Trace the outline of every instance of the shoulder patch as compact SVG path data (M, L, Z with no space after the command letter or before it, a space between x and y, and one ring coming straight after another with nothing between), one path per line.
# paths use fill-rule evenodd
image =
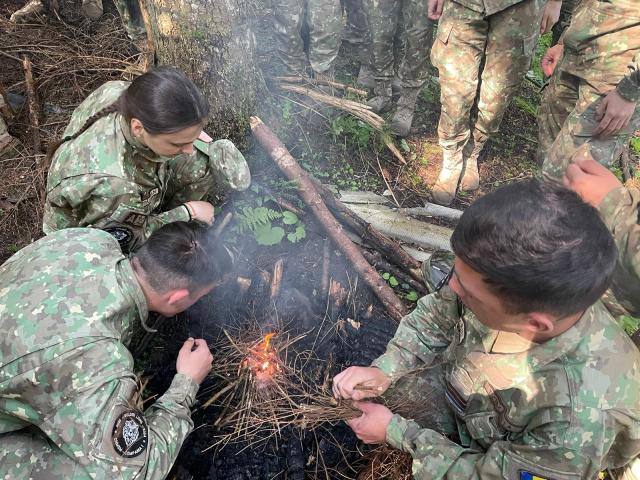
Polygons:
M520 470L519 475L519 480L553 480L553 479L546 477L544 477L540 476L528 471Z
M145 420L143 416L140 412L133 410L129 410L121 413L116 419L113 426L112 435L113 447L118 454L123 457L129 458L138 456L146 450L148 443L148 428Z
M133 234L131 230L125 227L105 227L104 231L112 235L118 242L120 246L123 251L127 249L133 238Z

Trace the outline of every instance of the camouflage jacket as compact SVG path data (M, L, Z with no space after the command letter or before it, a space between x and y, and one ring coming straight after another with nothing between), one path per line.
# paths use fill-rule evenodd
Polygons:
M640 190L636 188L630 188L620 187L607 195L598 208L603 219L615 238L619 254L618 264L613 282L612 289L616 299L625 310L633 316L640 317Z
M640 392L640 352L599 302L589 308L577 324L562 334L542 344L517 342L502 342L513 334L492 330L480 323L471 312L460 313L454 293L446 287L439 293L423 297L414 311L404 317L386 352L372 364L394 379L415 368L442 361L447 401L456 416L460 444L451 441L436 431L421 427L412 420L394 414L387 430L387 442L412 454L415 479L461 479L465 478L523 480L536 478L560 480L594 479L602 468L624 465L640 452L640 406L637 399Z
M238 186L231 183L232 188L245 189L250 181L247 164L242 155L229 140L219 140L210 144L199 141L194 142L195 154L172 157L158 156L134 138L124 117L118 113L112 113L98 120L78 138L63 143L54 154L48 176L43 225L43 232L48 233L64 228L88 226L104 229L116 237L125 251L134 250L155 230L169 222L190 220L189 212L183 203L192 200L203 200L212 191L217 179L216 172L228 177L225 169L239 164L242 169L241 181ZM76 108L63 135L70 135L79 130L90 116L113 103L128 86L128 82L111 81L97 89Z
M598 91L607 91L616 87L621 96L630 101L638 102L640 98L640 0L583 0L574 13L571 23L563 35L564 53L560 68L569 73L588 80Z
M125 346L134 326L147 319L148 311L144 295L134 275L130 262L121 252L112 236L98 229L72 228L53 233L19 251L0 267L0 328L3 333L0 343L0 434L36 425L59 450L45 462L52 474L41 478L84 478L161 479L167 475L185 438L193 427L189 412L199 386L190 378L177 373L168 391L142 413L136 400L137 388L132 356ZM8 465L0 459L0 472L4 479L7 468L14 472L19 467L23 478L30 478L30 467L28 455L24 465Z
M482 13L487 17L504 10L514 5L527 1L535 2L540 10L546 2L545 0L445 0L448 1L452 1L477 12ZM532 19L532 21L540 21L540 19Z

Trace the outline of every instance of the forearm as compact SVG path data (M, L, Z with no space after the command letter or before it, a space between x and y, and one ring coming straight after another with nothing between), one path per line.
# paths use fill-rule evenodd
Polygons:
M616 88L618 93L625 99L632 102L640 102L640 53L637 53L629 67L629 72L621 79Z

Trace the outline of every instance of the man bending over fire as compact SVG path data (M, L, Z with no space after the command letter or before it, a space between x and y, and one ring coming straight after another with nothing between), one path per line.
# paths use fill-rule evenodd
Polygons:
M420 390L405 387L401 392L406 397L428 399L424 404L434 418L427 423L405 418L376 403L357 402L363 416L348 422L359 438L367 443L387 443L412 454L415 479L502 479L509 480L546 479L560 480L595 479L601 469L624 466L640 452L640 353L598 300L609 285L616 263L616 246L596 210L566 188L536 180L528 180L504 187L483 197L465 211L450 240L456 257L453 269L433 293L421 298L416 309L402 320L385 353L369 367L350 367L334 378L334 395L359 400L402 387L404 378L417 375L423 379Z

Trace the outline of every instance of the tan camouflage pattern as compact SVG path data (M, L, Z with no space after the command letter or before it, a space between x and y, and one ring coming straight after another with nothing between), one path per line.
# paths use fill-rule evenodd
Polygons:
M559 42L560 38L569 25L571 21L573 14L581 0L563 0L561 6L560 15L558 21L552 28L552 41L551 46L555 45Z
M128 250L134 250L154 231L169 222L190 220L189 213L183 203L192 200L204 200L213 190L216 182L238 189L247 188L250 182L249 168L243 156L229 140L219 140L208 145L197 141L194 154L171 157L158 156L134 138L125 119L118 113L112 113L95 122L91 127L76 139L63 143L55 153L48 175L43 224L43 230L46 234L65 228L83 226L123 231L130 240L121 244ZM128 86L128 82L116 81L107 83L91 94L74 112L64 135L69 135L80 129L87 118L114 102Z
M607 166L615 162L632 134L640 127L640 109L636 108L630 124L614 136L607 138L593 137L592 133L599 123L596 119L596 109L606 94L615 88L623 98L637 103L640 99L640 0L583 0L575 12L571 23L563 35L564 54L544 93L539 112L539 144L538 159L543 165L542 169L544 177L560 180L574 153L580 145L588 143L594 159Z
M612 288L615 297L628 314L640 318L640 189L620 187L607 195L600 205L599 209L603 220L614 236L619 253L618 264L614 276Z
M385 353L372 363L395 381L410 371L442 361L448 404L456 416L459 443L453 442L434 430L422 427L414 421L395 414L387 430L387 443L413 455L413 476L419 480L477 478L519 480L521 470L546 479L561 480L595 479L602 468L623 466L640 452L640 406L637 401L640 390L640 352L599 301L588 309L578 323L562 334L542 344L527 342L519 336L492 330L480 323L471 312L460 313L455 294L447 286L439 292L423 297L413 312L403 318Z
M367 10L370 27L372 68L377 82L390 83L397 71L403 88L420 88L427 79L429 60L426 54L430 41L429 19L426 14L427 10L427 0L365 0L365 6Z
M471 138L478 153L490 137L497 133L505 111L529 67L536 48L544 4L543 0L526 0L518 2L498 2L486 5L487 13L483 13L475 3L446 1L431 54L431 61L439 70L442 108L438 128L439 143L445 152L445 158L458 158ZM477 102L477 118L471 128L472 109ZM505 3L504 8L494 11ZM478 82L481 88L478 94Z
M143 412L148 431L148 447L136 456L127 458L116 453L111 436L115 420L125 411L140 411L132 356L125 346L130 340L133 329L147 319L148 311L144 295L134 275L129 259L122 254L116 239L98 229L74 228L52 233L18 252L0 267L0 327L3 333L0 343L0 478L56 480L69 479L164 479L177 455L183 441L193 427L189 411L199 386L188 376L177 374L167 392Z
M274 20L274 36L279 57L290 72L302 74L306 72L307 62L302 35L306 22L309 34L308 45L308 60L313 71L319 73L327 72L331 68L339 50L341 40L342 22L342 12L340 0L272 0L272 5Z

